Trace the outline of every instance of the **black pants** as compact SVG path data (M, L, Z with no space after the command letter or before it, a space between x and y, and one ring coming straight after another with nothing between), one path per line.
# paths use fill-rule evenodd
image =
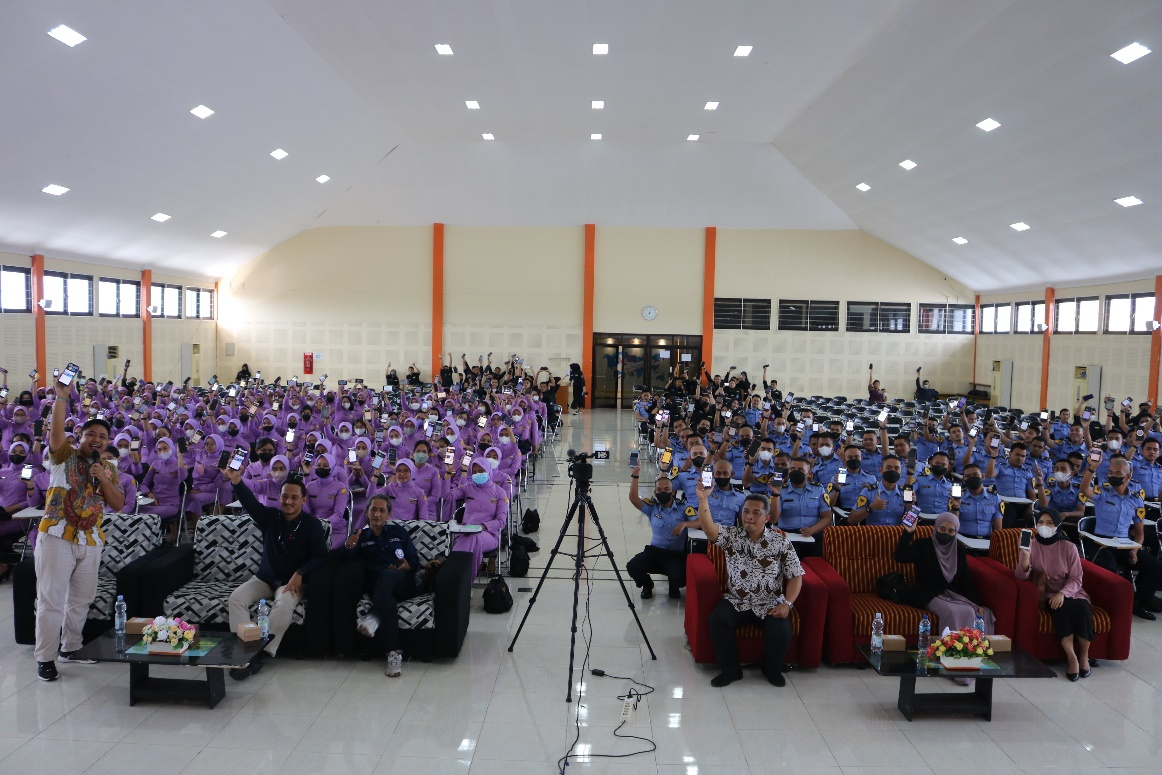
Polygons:
M1142 604L1154 601L1155 594L1162 582L1162 561L1143 550L1138 551L1136 564L1130 564L1130 550L1102 547L1093 557L1092 562L1115 573L1121 574L1128 569L1137 570L1137 575L1135 583L1135 600Z
M686 556L683 551L662 549L648 544L641 552L630 559L626 565L626 571L638 587L653 588L652 574L664 575L668 578L670 592L674 592L686 586Z
M1094 640L1094 624L1091 606L1087 600L1066 597L1058 609L1049 608L1049 614L1053 623L1054 631L1058 638L1063 638L1071 636L1089 641Z
M382 572L376 581L372 595L372 612L380 621L375 640L387 651L401 650L397 609L398 603L415 596L417 592L413 575L410 570L388 568Z
M736 631L740 626L757 625L764 631L764 654L762 667L765 675L770 676L783 672L784 660L792 635L792 627L789 618L777 618L770 616L759 617L752 611L738 611L727 599L720 599L709 618L710 635L721 672L731 675L741 675Z
M304 624L304 643L307 653L314 656L334 655L351 655L355 653L357 635L355 614L359 599L365 591L365 563L347 560L343 549L331 551L327 564L311 575L307 612Z

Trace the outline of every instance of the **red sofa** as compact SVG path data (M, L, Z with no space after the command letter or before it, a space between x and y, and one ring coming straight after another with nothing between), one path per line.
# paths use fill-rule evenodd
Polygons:
M687 558L687 577L685 617L685 630L695 663L717 663L710 635L708 618L725 591L726 575L725 554L714 545L708 545L706 554L690 554ZM815 572L805 567L805 573L801 592L791 613L792 637L785 661L801 668L817 668L821 662L828 592L825 584ZM762 631L756 625L737 629L740 659L744 664L761 662L764 647Z
M1038 659L1047 660L1065 659L1059 640L1054 633L1049 612L1039 608L1039 591L1031 581L1015 579L1013 572L1018 560L1020 529L1012 528L993 532L988 558L980 559L1013 582L1016 598L1015 643ZM1083 586L1093 605L1095 636L1090 649L1090 656L1099 659L1126 660L1130 651L1133 598L1133 587L1129 581L1083 559Z
M892 555L904 528L897 526L858 526L828 526L824 532L823 557L807 558L803 564L816 572L826 585L828 593L825 656L831 665L863 662L857 645L869 642L872 621L876 612L884 614L885 634L901 634L909 644L915 646L919 623L925 611L908 605L894 603L879 597L875 591L876 578L895 572L902 573L909 584L914 584L914 566L896 563ZM1014 636L1016 601L1011 573L1007 579L995 566L970 556L969 569L981 603L994 611L997 633ZM917 539L931 537L933 530L932 526L919 526L916 532ZM934 636L941 631L938 617L928 611Z

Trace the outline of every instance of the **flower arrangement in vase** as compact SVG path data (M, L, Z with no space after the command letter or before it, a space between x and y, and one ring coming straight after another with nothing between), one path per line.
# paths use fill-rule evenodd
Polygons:
M197 628L179 618L167 618L163 616L159 616L142 629L142 639L147 645L150 654L179 655L187 650L195 638Z
M928 646L926 656L930 661L938 660L943 668L949 670L980 670L984 656L993 656L991 644L980 630L972 628L967 628L954 632L948 632Z

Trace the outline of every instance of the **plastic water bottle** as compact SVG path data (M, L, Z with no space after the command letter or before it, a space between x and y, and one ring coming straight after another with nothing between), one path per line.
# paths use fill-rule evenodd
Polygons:
M261 599L257 608L257 623L260 628L261 636L264 639L268 637L270 608L265 599Z
M919 624L918 637L918 648L920 652L925 652L930 643L931 639L931 624L928 615L924 614Z
M975 616L973 627L983 634L985 630L985 621L982 610L978 607L976 617Z
M884 625L882 613L876 612L872 625L871 642L871 652L877 654L883 652L883 643Z
M118 595L115 605L114 628L115 634L122 635L126 634L127 612L127 607L122 595Z

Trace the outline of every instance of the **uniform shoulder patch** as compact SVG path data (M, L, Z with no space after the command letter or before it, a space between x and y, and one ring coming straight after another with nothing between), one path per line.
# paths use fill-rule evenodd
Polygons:
M867 505L868 501L867 496L862 495L857 499L856 506L857 508L861 508Z
M931 474L930 468L926 466L923 471L923 475L928 476L932 475Z
M651 506L656 505L656 503L655 499L651 498L647 498L643 499L643 504Z
M679 472L679 468L675 464L670 470L669 478L673 478L677 476Z
M692 506L688 505L685 510L685 516L696 516L697 510Z

